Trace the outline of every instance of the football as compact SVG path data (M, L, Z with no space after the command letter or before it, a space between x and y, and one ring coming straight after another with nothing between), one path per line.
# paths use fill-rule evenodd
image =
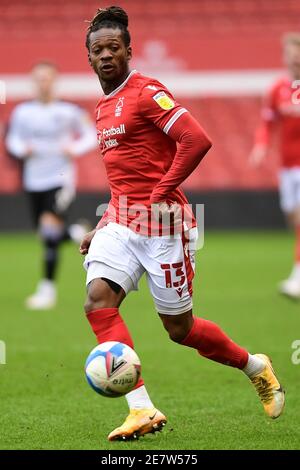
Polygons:
M128 393L134 388L138 381L141 371L141 366L139 358L133 349L123 343L110 341L96 346L91 352L86 360L85 369L86 378L91 387L98 393L104 396L113 398L122 396Z

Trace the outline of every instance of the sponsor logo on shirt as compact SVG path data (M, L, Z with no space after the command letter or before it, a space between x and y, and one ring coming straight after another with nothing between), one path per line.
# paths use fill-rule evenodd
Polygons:
M124 104L124 97L122 97L118 99L115 110L115 115L116 117L120 117L121 116Z
M115 138L110 138L117 135L124 134L126 133L126 129L124 124L120 124L119 126L115 127L113 126L107 129L108 128L103 128L103 130L98 130L98 138L99 146L103 141L103 146L106 148L110 148L115 147L119 145L117 139Z
M118 143L116 139L107 139L109 140L104 140L104 144L106 148L110 148L118 146Z
M153 98L162 109L167 110L174 108L175 104L173 100L164 92L160 92L153 96Z
M155 86L153 85L147 85L146 89L147 88L155 91L159 89Z
M108 129L104 128L102 131L102 138L110 137L119 134L124 134L126 133L125 126L124 124L120 124L120 125L116 127L112 126L112 127Z

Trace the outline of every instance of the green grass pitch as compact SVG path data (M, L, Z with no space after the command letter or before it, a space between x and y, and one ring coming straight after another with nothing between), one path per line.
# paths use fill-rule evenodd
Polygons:
M180 449L300 449L300 409L299 405L300 365L292 365L292 342L300 337L300 305L278 295L276 289L277 282L288 274L292 261L292 236L285 232L207 232L205 246L197 255L197 272L194 284L194 313L217 322L233 339L253 352L264 352L270 354L279 376L287 391L286 408L282 418L272 421L266 417L254 390L246 377L238 371L201 358L196 352L173 343L169 340L155 312L145 281L141 283L139 292L131 294L123 304L122 313L132 332L137 351L142 361L144 379L153 401L168 417L169 421L164 432L146 436L137 442L109 443L106 436L112 429L122 423L127 414L127 406L124 398L110 399L99 396L86 384L83 369L85 359L96 342L83 313L82 305L85 297L85 276L82 266L82 260L74 245L65 246L62 252L62 263L59 275L59 304L54 310L45 312L25 311L22 300L35 288L40 266L40 248L34 235L1 235L0 293L1 303L0 339L6 343L7 363L0 366L0 392L1 416L0 449Z

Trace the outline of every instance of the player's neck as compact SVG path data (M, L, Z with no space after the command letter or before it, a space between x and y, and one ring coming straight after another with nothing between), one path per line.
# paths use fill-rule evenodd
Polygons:
M41 94L37 96L38 101L39 101L44 104L48 104L53 102L55 98L54 97L52 94L46 94L48 95Z
M127 78L131 71L129 69L125 71L124 74L114 81L110 81L108 82L100 79L100 76L99 79L100 83L103 91L105 95L109 95L111 93L123 83Z
M296 80L300 80L300 74L298 74L292 71L293 70L288 70L288 76L291 82L295 81Z

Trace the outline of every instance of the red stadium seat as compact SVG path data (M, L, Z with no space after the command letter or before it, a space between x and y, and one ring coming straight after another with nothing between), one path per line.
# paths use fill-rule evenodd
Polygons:
M185 55L189 55L186 67L194 70L236 68L264 68L278 67L280 63L280 35L286 31L299 29L300 0L200 0L142 0L127 0L123 6L128 10L135 54L142 56L144 42L150 39L165 40L172 57L185 60ZM57 61L64 72L85 72L89 71L84 46L85 26L84 21L91 18L99 6L98 0L71 0L44 2L37 0L14 0L0 0L0 35L1 73L25 73L36 60L42 57ZM259 113L259 99L254 97L220 98L202 98L180 100L194 113L210 134L215 145L201 166L190 179L188 184L190 188L257 187L274 187L276 180L275 176L276 160L270 158L265 166L258 171L247 168L247 159ZM91 156L79 162L79 186L83 189L97 189L103 180L100 169L95 175L95 160ZM0 187L2 191L14 190L18 183L17 166L13 161L7 159L2 148L0 159ZM5 114L1 120L6 120L12 103L0 108ZM249 49L245 58L245 49L248 44ZM87 105L94 109L94 101ZM226 46L221 48L225 40Z

